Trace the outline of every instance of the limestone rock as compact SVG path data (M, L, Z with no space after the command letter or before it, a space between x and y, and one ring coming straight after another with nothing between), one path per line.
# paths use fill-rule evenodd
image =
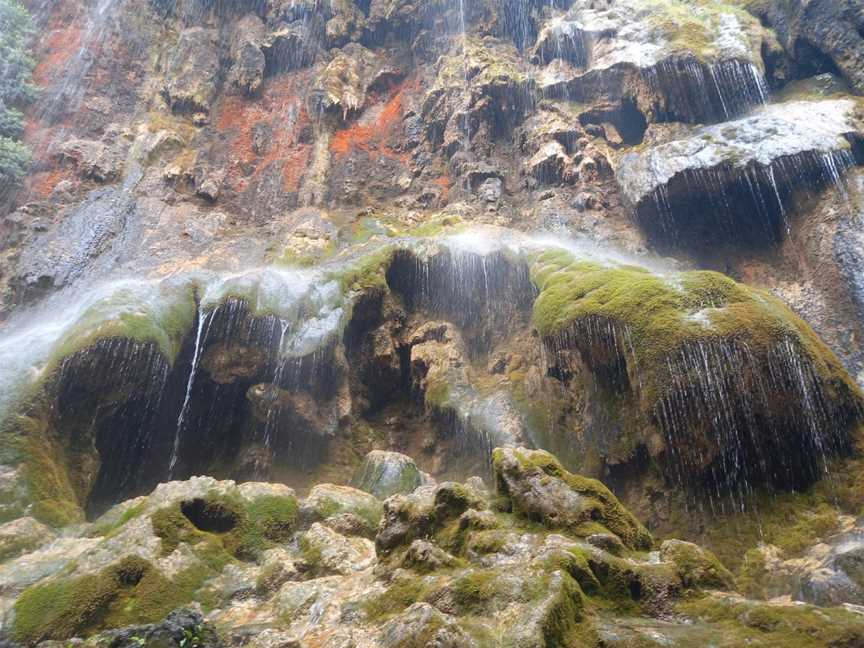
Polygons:
M586 2L575 2L567 14L552 17L541 30L535 54L542 62L565 61L570 70L560 68L543 83L547 94L568 96L578 101L594 102L598 100L618 101L632 96L640 110L652 122L662 115L674 116L674 120L693 122L728 119L765 100L766 92L763 78L762 43L771 39L761 25L743 10L724 3L697 6L677 1L647 4L633 0L606 5Z
M320 523L315 523L301 537L300 541L305 569L320 574L348 574L354 571L359 571L369 568L373 563L375 556L374 544L367 539L356 537L346 537L334 531Z
M415 603L402 614L387 623L382 630L381 645L385 648L409 648L413 646L440 646L450 648L475 648L476 643L448 617L442 614L429 604L423 603Z
M372 494L382 500L394 494L409 494L423 483L423 476L412 459L398 452L376 451L369 452L354 477L353 482L356 487Z
M733 576L717 559L711 552L701 548L694 544L677 540L666 540L660 545L660 559L673 561L678 568L681 579L685 587L695 587L712 589L735 590L735 581Z
M605 526L614 533L631 549L648 549L653 539L645 529L600 482L571 474L564 470L554 457L546 452L507 448L497 448L494 454L494 468L500 491L510 502L514 511L533 519L543 520L545 524L577 534L592 523L598 523Z
M63 144L58 155L62 161L71 161L75 166L80 176L102 182L108 182L116 179L120 173L122 164L118 157L117 152L103 142L78 139L71 139Z
M323 521L338 515L346 513L354 514L363 520L373 529L377 527L382 514L382 504L377 498L370 494L352 487L327 484L319 484L314 487L302 504L300 512L301 518L310 522Z
M696 129L685 137L651 147L647 152L626 154L617 164L616 177L625 196L635 208L640 224L657 240L666 236L715 238L719 235L727 240L776 240L785 233L785 219L791 189L805 185L820 186L837 182L844 171L857 162L850 150L850 142L861 136L862 124L855 114L855 102L849 98L817 101L795 101L767 106L750 116L732 122ZM735 218L733 214L748 214L749 218ZM694 192L701 196L694 203Z
M30 552L53 539L56 535L50 528L31 517L23 517L0 525L0 562L4 562L21 554Z
M166 81L162 92L172 111L182 113L209 112L212 100L215 93L220 66L218 44L218 34L215 30L198 27L191 27L181 32L175 49L166 67Z
M249 95L254 95L259 89L263 80L265 65L265 57L260 47L265 38L265 26L259 17L250 13L238 22L232 35L230 53L232 61L226 81L240 92Z

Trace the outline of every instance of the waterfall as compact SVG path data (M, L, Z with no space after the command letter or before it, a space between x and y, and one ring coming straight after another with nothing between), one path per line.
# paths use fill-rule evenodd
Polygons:
M210 313L205 312L199 307L197 315L197 324L192 361L185 391L184 399L178 416L173 446L168 467L168 476L169 480L174 476L174 472L178 459L185 419L189 406L201 351L207 339L207 323L212 320L214 311Z

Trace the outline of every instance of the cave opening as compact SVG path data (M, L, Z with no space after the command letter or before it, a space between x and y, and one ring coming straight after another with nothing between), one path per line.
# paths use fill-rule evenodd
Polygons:
M843 78L844 76L832 59L820 49L803 38L799 38L795 41L793 50L795 53L795 74L796 78L801 79L807 78L826 73L829 73L837 77Z
M583 126L590 124L601 126L605 123L610 123L614 126L621 138L621 142L616 145L634 146L642 143L649 124L644 114L639 109L634 99L629 97L622 100L621 105L613 109L592 111L580 115L579 119Z

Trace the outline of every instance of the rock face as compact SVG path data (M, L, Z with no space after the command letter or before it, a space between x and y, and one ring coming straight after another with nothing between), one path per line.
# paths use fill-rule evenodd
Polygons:
M302 510L321 510L322 494L337 487L320 484L300 506L288 488L260 483L237 484L205 478L162 484L151 494L119 505L91 524L67 530L67 540L88 538L88 549L63 555L34 582L8 581L3 592L19 592L16 600L6 602L5 632L21 645L84 639L87 645L206 646L241 645L342 645L347 639L371 647L434 645L478 647L491 637L506 636L522 647L605 645L611 636L626 637L650 627L653 639L672 646L689 646L693 638L722 631L732 642L748 640L756 630L764 640L780 645L794 637L807 622L807 635L828 646L840 636L853 645L864 638L864 624L853 610L754 602L722 592L735 589L734 579L711 553L691 543L668 539L652 554L653 539L601 483L565 472L550 454L523 449L498 449L495 453L495 476L500 489L495 500L475 483L423 487L411 495L387 498L375 546L371 542L307 519ZM594 609L627 608L628 619L621 624ZM627 544L626 556L603 548ZM758 624L756 617L779 620L769 625ZM53 546L47 544L28 559L33 560ZM594 503L583 522L581 513L589 501ZM206 615L193 610L205 605Z
M634 101L641 111L653 119L699 122L727 119L765 100L767 91L763 77L762 46L772 38L751 15L729 5L700 5L675 1L662 3L622 2L610 4L575 2L568 13L551 19L539 34L535 54L546 64L558 58L575 67L570 79L547 84L546 92L563 93L578 101L596 101L599 97L611 102Z
M849 100L795 101L767 106L748 117L718 125L700 128L672 141L654 144L646 151L624 155L616 168L616 176L627 199L634 205L639 223L653 239L693 246L700 241L739 240L743 231L748 242L755 245L761 240L779 240L787 231L790 194L799 188L839 184L846 169L860 162L861 127L857 102Z
M24 55L0 73L0 177L29 157L28 174L0 188L0 602L5 640L60 642L84 634L93 645L374 646L859 645L860 627L861 579L854 519L864 508L861 468L864 365L864 186L861 100L862 0L760 1L634 0L430 0L197 0L0 2L0 12Z
M736 474L735 482L789 483L798 479L815 479L820 471L811 461L832 446L842 455L851 438L812 435L815 415L833 423L845 418L857 419L860 406L857 386L845 374L836 358L821 356L826 349L791 312L769 296L751 292L719 274L699 272L664 278L643 270L577 261L563 252L539 255L532 275L541 292L534 306L534 321L564 376L571 375L583 366L593 373L599 387L619 399L620 435L607 440L624 458L641 446L658 459L663 454L672 473L678 472L682 485L695 479L717 484ZM798 394L782 413L759 395L771 391L780 375L787 376L779 382ZM632 400L637 411L621 416L620 404ZM650 427L658 428L666 442L651 437ZM815 402L830 409L823 414L808 405ZM782 429L782 447L774 443ZM803 407L792 414L795 401ZM753 424L739 425L750 416ZM693 372L703 377L691 382Z

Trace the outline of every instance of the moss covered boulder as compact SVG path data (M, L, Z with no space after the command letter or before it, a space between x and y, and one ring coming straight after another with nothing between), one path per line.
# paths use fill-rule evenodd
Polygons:
M768 292L747 287L715 272L656 273L637 267L577 260L565 251L548 251L537 256L531 275L540 292L534 306L534 322L556 364L560 376L574 376L585 366L610 404L610 414L621 423L616 438L606 439L618 460L631 459L638 448L646 448L666 466L667 477L693 488L705 483L736 492L760 481L782 486L806 484L818 477L825 458L850 451L850 434L861 417L862 393L835 356L803 321Z
M601 482L570 473L564 469L555 457L545 451L507 448L497 448L493 454L493 464L499 492L509 500L512 511L552 528L560 528L577 535L588 536L599 528L610 531L619 537L624 544L632 549L649 549L653 541L648 532Z
M424 477L412 459L400 453L376 450L368 453L352 481L360 489L370 493L379 498L384 499L397 493L408 494L412 492L423 483Z

